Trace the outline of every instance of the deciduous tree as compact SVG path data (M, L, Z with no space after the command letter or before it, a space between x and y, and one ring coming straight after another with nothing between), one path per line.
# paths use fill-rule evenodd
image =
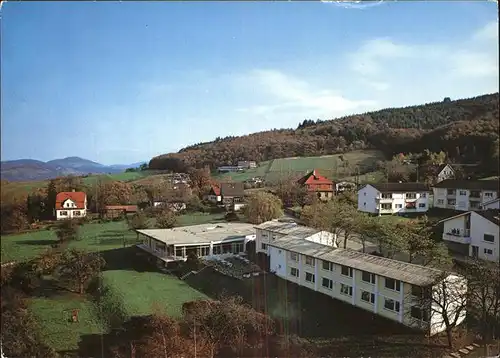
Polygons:
M61 258L60 265L58 269L58 275L60 279L70 284L70 286L76 287L79 294L83 294L86 286L93 278L97 276L105 265L105 260L97 253L91 253L84 251L80 251L75 249L71 249L63 254Z
M415 307L430 313L430 320L431 330L438 329L443 327L447 337L448 346L453 348L453 330L465 319L468 295L467 280L462 276L445 271L440 277L437 277L434 283L422 291L419 297L413 299L415 303Z
M206 168L201 169L195 169L190 172L189 175L191 182L192 187L198 194L200 199L208 189L210 185L211 181L210 171Z
M132 217L128 219L128 225L130 230L134 230L145 229L149 228L148 219L144 213L139 211L139 212L135 213Z
M58 240L58 244L62 246L66 246L69 242L73 240L77 240L79 235L79 224L76 220L70 219L66 219L68 220L63 220L59 221L56 227L56 233Z
M246 204L244 208L243 207L243 212L249 223L258 224L263 222L275 219L283 216L282 203L280 199L276 196L266 192L261 191L254 193L246 200Z
M461 270L468 281L468 300L469 304L467 313L474 319L477 328L484 341L489 341L500 337L500 267L492 263L473 259L464 264Z
M177 216L174 211L167 209L163 209L165 210L160 211L156 217L156 222L155 226L158 228L165 229L169 229L174 227L177 223Z

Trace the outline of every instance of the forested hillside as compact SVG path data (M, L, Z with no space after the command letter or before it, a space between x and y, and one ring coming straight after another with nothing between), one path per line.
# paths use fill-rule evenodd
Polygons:
M346 152L357 149L380 149L388 157L401 152L422 152L426 149L436 152L443 150L454 161L468 163L489 160L498 148L499 126L499 93L494 93L473 98L451 101L447 98L441 102L403 108L392 108L325 121L304 120L296 129L282 129L256 133L240 137L217 138L214 142L203 143L187 147L178 152L157 156L150 161L149 168L157 169L183 170L187 167L201 167L207 165L213 168L220 165L231 164L238 160L252 160L261 161L278 158L298 156L313 156Z

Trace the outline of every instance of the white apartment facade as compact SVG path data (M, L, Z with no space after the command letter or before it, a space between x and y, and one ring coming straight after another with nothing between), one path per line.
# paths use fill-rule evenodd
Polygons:
M442 295L443 286L450 292L466 292L467 286L465 279L457 275L445 273L439 270L398 261L350 250L331 247L291 236L285 236L269 243L270 271L281 278L321 293L413 328L420 329L431 335L441 332L445 329L443 314L453 320L455 314L459 316L458 325L465 319L465 311L461 312L458 303L449 302L447 312L437 310L436 303ZM428 298L423 299L423 292L427 292ZM447 281L445 285L440 284L443 280Z
M463 252L468 253L468 256L494 262L500 262L500 249L499 226L500 221L498 210L490 210L486 211L470 211L442 220L443 226L442 240L452 242L463 246Z
M482 205L481 203L481 209L483 210L487 210L494 209L499 210L500 208L500 198L498 198L491 200L483 203Z
M396 214L419 213L427 212L432 202L431 197L431 191L427 185L423 183L384 183L380 184L368 184L358 190L358 211L379 215L390 214Z
M499 197L499 180L461 180L447 179L434 185L433 192L433 207L450 209L462 211L481 210L482 205Z
M256 243L256 253L264 254L269 256L269 244L275 240L288 235L292 235L298 238L331 246L336 246L336 242L333 234L329 232L323 231L300 225L294 222L287 222L276 220L265 222L255 227L256 231L255 241Z

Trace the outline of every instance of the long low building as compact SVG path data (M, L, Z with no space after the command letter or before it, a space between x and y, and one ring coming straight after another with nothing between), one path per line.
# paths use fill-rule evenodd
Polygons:
M199 257L208 257L226 254L237 254L246 252L246 244L250 241L255 240L255 230L253 225L241 223L223 223L219 224L206 224L174 228L172 229L152 229L136 230L141 243L136 246L151 254L166 264L172 262L181 261L185 261L190 253L193 252Z
M439 312L436 308L438 297L443 296L442 290L444 286L449 294L444 296L451 297L455 294L466 292L467 282L459 275L447 274L440 270L399 261L346 249L337 248L310 241L293 235L289 235L269 241L270 271L283 279L322 293L413 328L420 329L431 335L441 332L445 329L443 315L450 316L458 312L458 303L447 302L448 312ZM460 315L459 324L465 317L465 310ZM432 292L432 296L428 295L423 299L424 292ZM443 280L447 283L441 286Z

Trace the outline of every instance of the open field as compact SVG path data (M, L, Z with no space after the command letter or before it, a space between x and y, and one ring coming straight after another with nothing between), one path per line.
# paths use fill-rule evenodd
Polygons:
M369 183L379 183L384 181L385 179L385 174L380 171L371 171L373 172L368 172L364 174L360 174L358 178L360 184ZM356 176L348 176L350 177L341 178L342 180L355 182L354 181L356 180Z
M316 169L323 175L335 180L351 176L356 173L356 167L358 167L360 173L370 172L375 169L376 162L385 159L380 151L373 150L367 150L363 151L355 151L347 153L335 155L328 155L316 157L299 157L276 159L269 161L259 163L257 168L247 170L241 173L234 173L214 174L218 179L230 179L236 181L244 181L253 177L259 176L264 177L266 181L274 181L291 176L296 177L301 176L314 169Z
M185 302L200 299L207 299L207 296L192 288L183 281L174 276L168 275L164 273L154 272L139 272L127 270L112 270L103 272L103 283L116 298L121 300L128 316L143 315L151 314L158 308L168 315L179 317L182 313L182 304Z
M134 244L136 239L136 234L129 230L125 221L118 222L96 223L90 223L83 225L80 229L80 239L69 243L69 248L83 249L91 251L101 251L120 248ZM0 237L1 249L1 262L6 262L14 260L20 261L32 258L36 256L48 248L57 241L56 232L51 230L41 230L38 231L14 235L7 235ZM219 222L224 219L224 214L195 213L193 214L180 215L178 218L178 226L183 226L215 222Z

